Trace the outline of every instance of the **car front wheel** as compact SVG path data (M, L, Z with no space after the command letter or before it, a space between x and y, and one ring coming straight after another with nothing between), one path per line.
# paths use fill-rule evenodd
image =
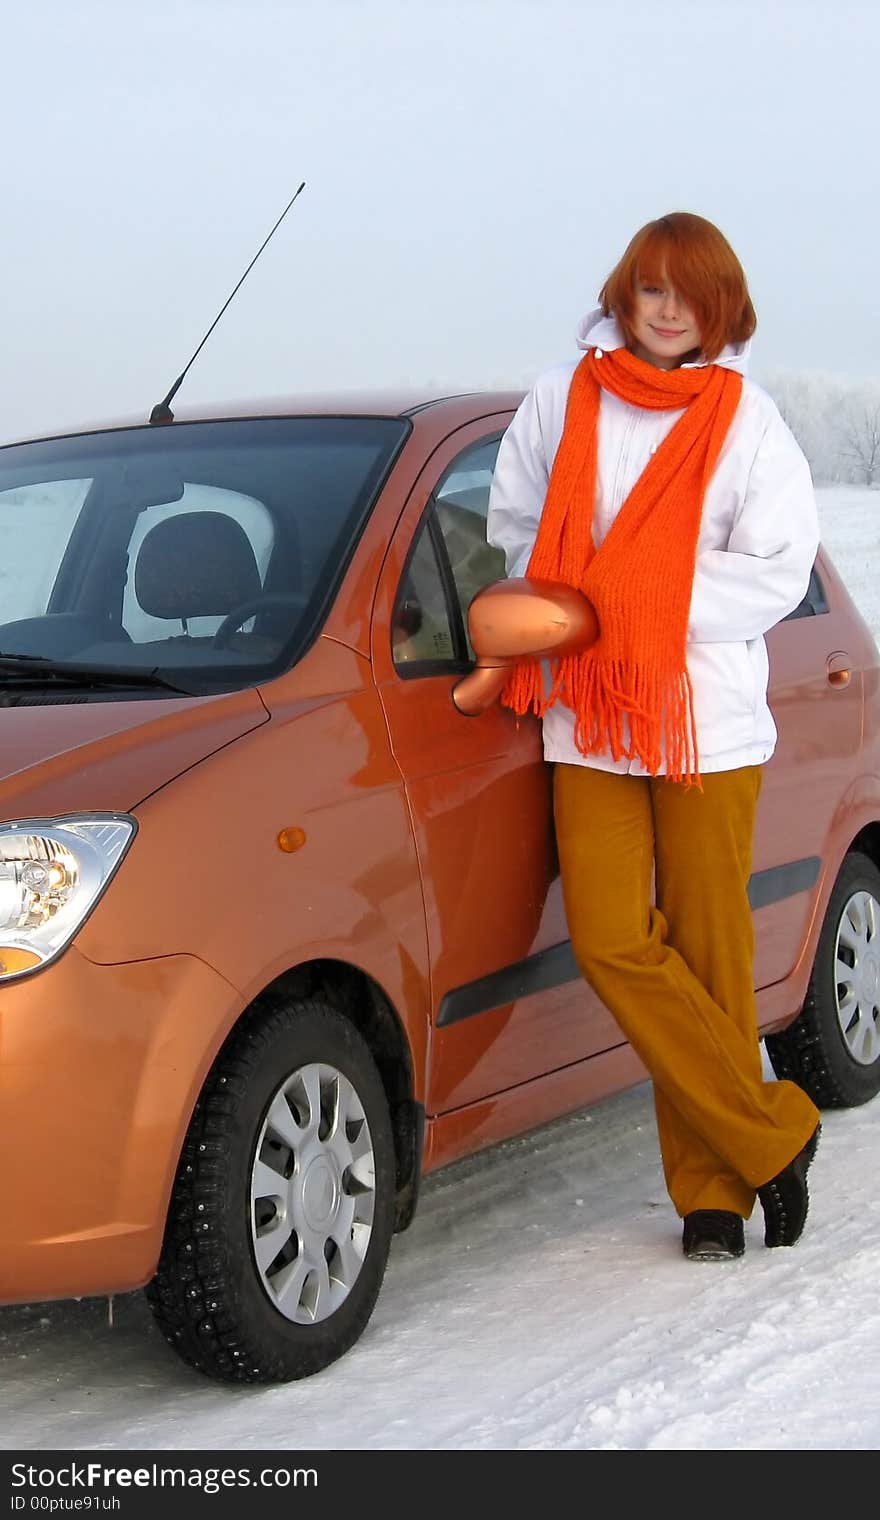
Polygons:
M826 909L803 1011L787 1029L766 1038L766 1049L776 1075L797 1082L820 1108L849 1107L866 1103L880 1091L880 872L869 857L855 850L846 855Z
M190 1125L174 1185L160 1262L146 1295L166 1339L186 1362L215 1377L242 1382L276 1382L302 1378L323 1369L350 1348L366 1327L381 1286L393 1231L396 1167L388 1104L370 1049L357 1030L331 1006L318 1000L268 997L224 1046L205 1084Z

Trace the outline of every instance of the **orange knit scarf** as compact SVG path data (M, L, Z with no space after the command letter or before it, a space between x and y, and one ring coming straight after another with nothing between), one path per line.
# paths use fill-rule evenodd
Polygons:
M583 755L610 752L614 759L637 758L655 775L664 759L669 779L700 785L692 690L686 663L686 637L704 493L741 397L742 379L738 373L712 365L663 371L620 348L598 356L590 349L573 373L564 424L526 576L563 582L583 591L595 608L601 629L597 642L585 651L554 660L552 690L544 697L540 666L536 661L518 661L505 686L501 700L518 713L543 712L559 698L575 712L575 743ZM592 539L600 387L633 406L653 410L685 410L649 462L620 509L598 551Z

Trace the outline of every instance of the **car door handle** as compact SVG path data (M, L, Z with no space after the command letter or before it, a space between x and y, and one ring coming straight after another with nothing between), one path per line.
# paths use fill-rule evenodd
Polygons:
M826 672L828 684L836 688L843 688L849 685L852 674L851 659L846 652L839 651L828 656L826 663Z

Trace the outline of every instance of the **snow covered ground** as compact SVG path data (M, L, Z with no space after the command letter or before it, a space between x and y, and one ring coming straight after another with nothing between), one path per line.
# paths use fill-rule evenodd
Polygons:
M527 1137L506 1143L427 1179L414 1226L396 1240L373 1321L354 1350L324 1373L303 1383L268 1389L228 1389L185 1369L164 1345L139 1294L115 1300L112 1327L104 1301L0 1309L0 1443L4 1448L280 1450L385 1449L875 1449L880 1443L880 1193L880 1099L860 1109L827 1113L811 1180L812 1209L805 1234L794 1250L765 1250L759 1209L747 1227L747 1255L736 1263L695 1265L683 1261L678 1223L666 1198L658 1158L650 1088L643 1085ZM880 491L837 488L819 492L823 536L876 637L880 638Z

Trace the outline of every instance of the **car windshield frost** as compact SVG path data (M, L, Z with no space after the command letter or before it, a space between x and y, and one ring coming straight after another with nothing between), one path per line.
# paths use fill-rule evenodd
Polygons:
M0 448L0 647L3 687L48 685L48 664L83 666L84 684L93 695L112 689L115 668L138 695L168 695L169 686L204 693L247 686L270 678L295 662L319 628L380 486L410 426L398 417L303 417L194 423L111 431ZM144 679L150 671L165 673L165 686ZM87 668L100 671L101 681L86 681Z

